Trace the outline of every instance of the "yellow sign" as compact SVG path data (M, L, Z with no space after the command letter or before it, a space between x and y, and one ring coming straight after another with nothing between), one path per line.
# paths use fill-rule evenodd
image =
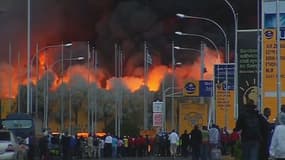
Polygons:
M183 134L185 129L186 130L189 132L194 128L194 125L199 125L199 127L203 126L203 125L207 126L208 118L208 109L207 105L203 104L185 103L181 103L179 109L179 133Z
M8 114L9 114L13 111L13 107L12 107L15 103L15 99L7 98L5 99L1 99L0 114L0 118L6 118Z
M227 128L232 129L235 127L234 110L233 103L234 105L234 92L233 90L229 90L227 91L222 89L218 89L218 87L216 87L216 124L221 127L227 126Z
M277 45L277 38L276 33L277 33L275 29L265 29L263 33L263 71L262 69L263 75L263 107L267 107L271 108L271 118L275 118L278 112L277 109L277 59L276 55ZM285 92L285 84L281 82L285 82L285 40L280 40L280 55L281 86L281 92ZM285 99L283 98L282 97L282 101L283 105L285 103Z
M186 96L199 96L199 81L191 80L193 81L186 81L184 84L183 91L183 95Z

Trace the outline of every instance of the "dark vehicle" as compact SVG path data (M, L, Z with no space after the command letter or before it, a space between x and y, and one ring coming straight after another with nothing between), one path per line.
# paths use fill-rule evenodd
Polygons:
M20 137L24 139L30 135L35 136L35 126L34 121L32 116L25 113L15 113L8 115L6 118L1 120L1 124L4 128L12 131L16 137Z

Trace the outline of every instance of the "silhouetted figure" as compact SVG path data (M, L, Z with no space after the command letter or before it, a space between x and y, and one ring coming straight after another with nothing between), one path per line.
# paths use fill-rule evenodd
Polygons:
M190 142L189 133L188 135L187 130L186 129L182 135L181 134L181 139L182 145L181 143L182 152L182 156L187 157L188 155L188 147Z
M252 102L250 101L249 103L244 106L244 111L240 114L236 123L236 129L239 131L243 131L241 132L242 158L244 160L258 160L259 158L259 151L261 139L262 139L261 130L260 115L257 110L257 106Z

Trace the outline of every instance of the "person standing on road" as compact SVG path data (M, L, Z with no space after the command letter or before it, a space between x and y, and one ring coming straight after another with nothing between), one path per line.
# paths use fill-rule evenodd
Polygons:
M104 152L106 153L104 153L106 157L111 157L112 155L112 136L110 134L109 132L105 138L105 143Z
M237 143L240 139L240 132L238 132L236 128L234 128L232 133L230 135L230 150L231 156L235 156L235 154L236 150L235 152L235 147Z
M193 130L192 130L190 134L191 134L191 138L190 142L192 149L192 160L199 160L201 156L200 154L200 150L202 142L202 134L201 130L200 130L198 125L195 125Z
M189 133L188 135L187 130L185 130L183 134L181 135L181 139L182 145L181 143L182 155L183 157L187 157L188 155L188 149L190 138L189 137Z
M211 128L209 130L209 139L210 149L215 148L217 148L219 144L219 138L220 140L219 135L219 131L216 125L214 123Z
M28 152L27 156L28 154L28 159L30 160L34 160L35 145L35 136L31 133L29 133L29 135L26 139L26 145L27 143L29 150L28 148Z
M94 149L93 152L94 150L93 154L94 152L93 156L94 158L98 157L99 151L99 138L95 135L94 134L93 141L93 145Z
M88 151L88 158L92 158L94 154L93 152L94 148L93 143L93 137L91 133L89 133L89 135L87 139Z
M118 140L117 136L113 136L112 139L112 158L117 158L117 152L118 144Z
M43 138L42 136L39 140L40 159L43 160L48 160L49 156L48 143L48 131L44 131L43 134Z
M62 148L63 160L70 160L70 155L71 157L70 152L69 144L70 142L70 137L68 136L68 132L64 132L66 133L62 136L61 141Z
M104 157L104 150L105 142L103 138L99 138L99 145L98 146L99 150L98 154L98 158L100 158Z
M281 106L281 110L279 114L278 112L278 115L276 119L276 125L280 124L281 122L280 117L283 113L285 116L285 104L282 104Z
M220 132L222 133L220 133L221 137L221 147L222 155L227 155L228 153L230 135L228 131L226 126L223 127L225 128L222 128Z
M276 126L273 134L271 143L269 153L270 151L270 156L275 158L277 160L284 160L285 158L285 124L285 114L280 114L279 119L280 124Z
M170 142L170 153L172 157L175 157L176 156L177 148L177 144L179 140L179 136L178 135L175 131L174 129L173 129L168 138L168 139Z
M207 126L202 126L202 131L201 129L202 134L202 138L201 151L201 160L208 160L209 158L209 132Z
M259 153L260 143L262 139L261 130L261 121L260 123L261 116L258 112L257 107L254 103L250 101L249 103L244 106L244 111L240 114L236 123L236 130L241 131L241 135L242 155L242 159L245 160L258 160L259 158Z
M262 139L260 147L260 155L259 160L267 160L269 157L269 148L274 128L272 123L270 123L269 118L271 114L271 109L267 107L263 109L263 115L261 115L261 131Z

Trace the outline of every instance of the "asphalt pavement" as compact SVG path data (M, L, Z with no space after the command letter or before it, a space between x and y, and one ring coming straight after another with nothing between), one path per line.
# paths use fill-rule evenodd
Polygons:
M147 157L130 157L114 158L101 158L99 159L106 160L117 160L115 159L120 160L190 160L192 159L191 156L187 157L161 157L153 156L149 156ZM234 158L229 156L223 156L221 160L234 160ZM83 158L85 159L75 158L75 157L71 160L93 160L96 158ZM53 158L49 160L62 160L58 157L57 158ZM37 157L35 160L39 160ZM96 159L98 159L97 157Z

